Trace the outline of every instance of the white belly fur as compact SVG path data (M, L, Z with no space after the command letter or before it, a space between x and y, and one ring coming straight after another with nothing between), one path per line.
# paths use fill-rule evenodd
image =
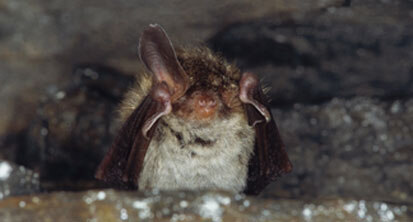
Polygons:
M209 127L194 127L194 124L187 121L183 121L171 115L163 118L160 122L146 154L144 161L144 166L139 178L138 184L140 190L155 188L163 190L190 189L188 190L215 189L221 189L236 192L240 192L245 188L248 169L248 161L253 151L254 144L255 132L253 128L249 126L244 115L239 113L232 115L227 119L217 121L210 123ZM200 138L205 141L216 141L210 144L206 145L193 142L196 138ZM178 131L180 136L176 137Z

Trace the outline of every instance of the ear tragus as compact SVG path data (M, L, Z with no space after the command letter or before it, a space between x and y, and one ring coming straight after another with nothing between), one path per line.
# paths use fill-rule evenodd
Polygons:
M153 126L161 117L169 114L172 110L172 108L170 96L166 83L162 82L162 83L155 84L155 85L152 90L150 95L157 105L155 108L155 111L153 115L149 117L148 118L145 122L142 128L142 132L145 138L147 138L147 134L149 131Z

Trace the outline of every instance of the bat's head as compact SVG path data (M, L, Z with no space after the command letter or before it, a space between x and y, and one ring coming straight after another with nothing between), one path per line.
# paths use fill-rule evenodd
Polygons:
M226 118L230 115L237 112L243 112L242 103L239 97L239 85L240 73L238 69L228 65L219 57L214 55L207 48L198 48L192 49L178 50L178 61L188 75L188 88L184 95L174 101L173 108L173 112L180 117L190 120L202 122L209 122L215 119Z
M259 82L257 78L251 73L245 73L241 75L239 69L226 63L221 57L213 55L208 49L202 48L187 50L181 49L176 52L172 44L164 30L158 25L151 25L145 29L141 37L139 47L139 54L142 61L146 67L153 75L153 84L151 93L151 97L159 103L159 111L151 118L150 118L143 129L146 133L151 127L160 117L172 113L187 120L196 121L203 123L219 118L226 118L230 115L239 112L245 112L243 104L252 104L259 112L264 117L263 121L269 121L271 117L267 109L253 98L254 92L258 90Z

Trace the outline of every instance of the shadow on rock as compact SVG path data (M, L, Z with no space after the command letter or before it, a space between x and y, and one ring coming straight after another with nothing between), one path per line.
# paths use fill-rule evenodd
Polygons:
M116 118L116 109L125 91L133 81L133 77L121 74L111 68L94 65L86 64L75 67L72 81L60 88L54 85L48 87L44 96L38 106L34 109L35 113L30 115L31 119L26 121L27 127L9 134L3 141L3 145L7 151L5 157L16 163L35 170L40 174L43 189L48 190L62 189L69 190L83 189L97 186L94 180L94 173L105 151L109 147L118 125Z

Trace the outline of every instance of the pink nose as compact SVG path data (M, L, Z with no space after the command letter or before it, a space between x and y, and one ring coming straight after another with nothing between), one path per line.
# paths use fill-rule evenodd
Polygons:
M213 96L207 93L201 92L200 93L196 93L194 96L194 109L198 120L199 119L207 119L213 117L217 110L217 102Z
M212 108L216 106L216 102L212 97L204 95L205 96L200 96L198 99L198 103L200 107L205 108Z

